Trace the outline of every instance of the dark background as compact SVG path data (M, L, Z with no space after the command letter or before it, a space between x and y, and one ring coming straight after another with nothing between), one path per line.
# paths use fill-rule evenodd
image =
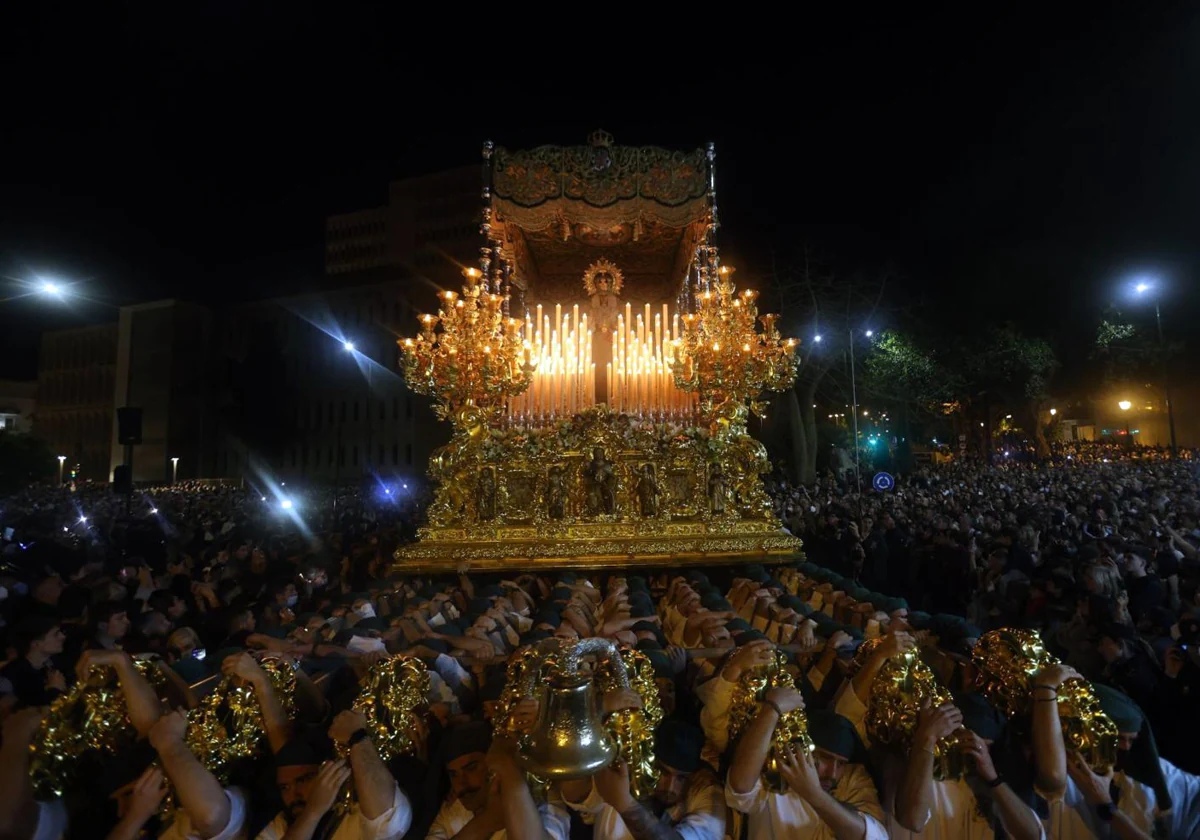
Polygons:
M1200 184L1200 19L1188 4L1028 4L981 18L981 8L949 7L888 19L856 10L846 17L732 20L675 10L700 28L686 33L678 21L659 30L628 8L582 6L510 28L501 6L442 22L416 17L412 5L387 13L350 5L216 3L181 8L170 4L21 5L0 13L3 107L0 125L0 272L11 296L36 275L62 278L95 302L23 299L0 304L0 327L6 336L0 376L33 377L41 330L115 318L115 305L170 296L217 303L310 288L321 276L324 216L385 203L389 179L477 161L484 138L510 147L580 143L602 126L620 143L689 148L716 141L722 245L755 261L792 260L805 243L841 272L892 265L901 277L896 291L932 320L1013 318L1056 341L1061 357L1084 355L1098 312L1131 272L1154 271L1168 283L1168 327L1180 335L1193 314Z

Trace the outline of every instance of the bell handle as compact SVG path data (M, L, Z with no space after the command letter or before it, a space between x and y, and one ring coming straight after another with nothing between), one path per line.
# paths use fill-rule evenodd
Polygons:
M565 662L567 673L572 674L578 674L580 669L580 661L585 656L591 655L602 656L608 660L612 667L617 687L622 690L628 690L631 686L627 669L617 646L612 640L598 637L590 637L578 641L567 649Z
M518 688L520 698L534 697L540 677L541 665L548 653L558 653L563 649L564 643L562 639L556 638L548 638L540 641L533 648L534 653L525 664Z

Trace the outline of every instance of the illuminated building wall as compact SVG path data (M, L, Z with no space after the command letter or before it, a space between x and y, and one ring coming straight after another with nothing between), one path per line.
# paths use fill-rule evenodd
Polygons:
M114 388L116 365L118 326L114 323L44 333L41 342L38 373L38 403L34 420L34 434L46 442L55 454L67 456L67 469L77 465L82 480L109 481L111 441L114 421Z

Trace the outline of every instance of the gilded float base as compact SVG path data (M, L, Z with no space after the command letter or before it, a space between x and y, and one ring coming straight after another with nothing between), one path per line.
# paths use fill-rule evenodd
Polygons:
M777 564L803 559L801 540L786 533L773 522L717 519L709 521L657 523L651 532L644 522L580 522L551 529L546 526L432 527L421 529L420 541L396 550L393 571L410 573L435 573L477 571L533 571L563 568L683 567L700 565Z

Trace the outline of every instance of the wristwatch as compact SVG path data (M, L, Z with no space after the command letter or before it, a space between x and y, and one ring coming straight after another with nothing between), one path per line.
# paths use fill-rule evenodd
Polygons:
M1095 812L1098 818L1103 822L1107 823L1112 821L1114 816L1114 807L1112 802L1107 802L1095 805Z

